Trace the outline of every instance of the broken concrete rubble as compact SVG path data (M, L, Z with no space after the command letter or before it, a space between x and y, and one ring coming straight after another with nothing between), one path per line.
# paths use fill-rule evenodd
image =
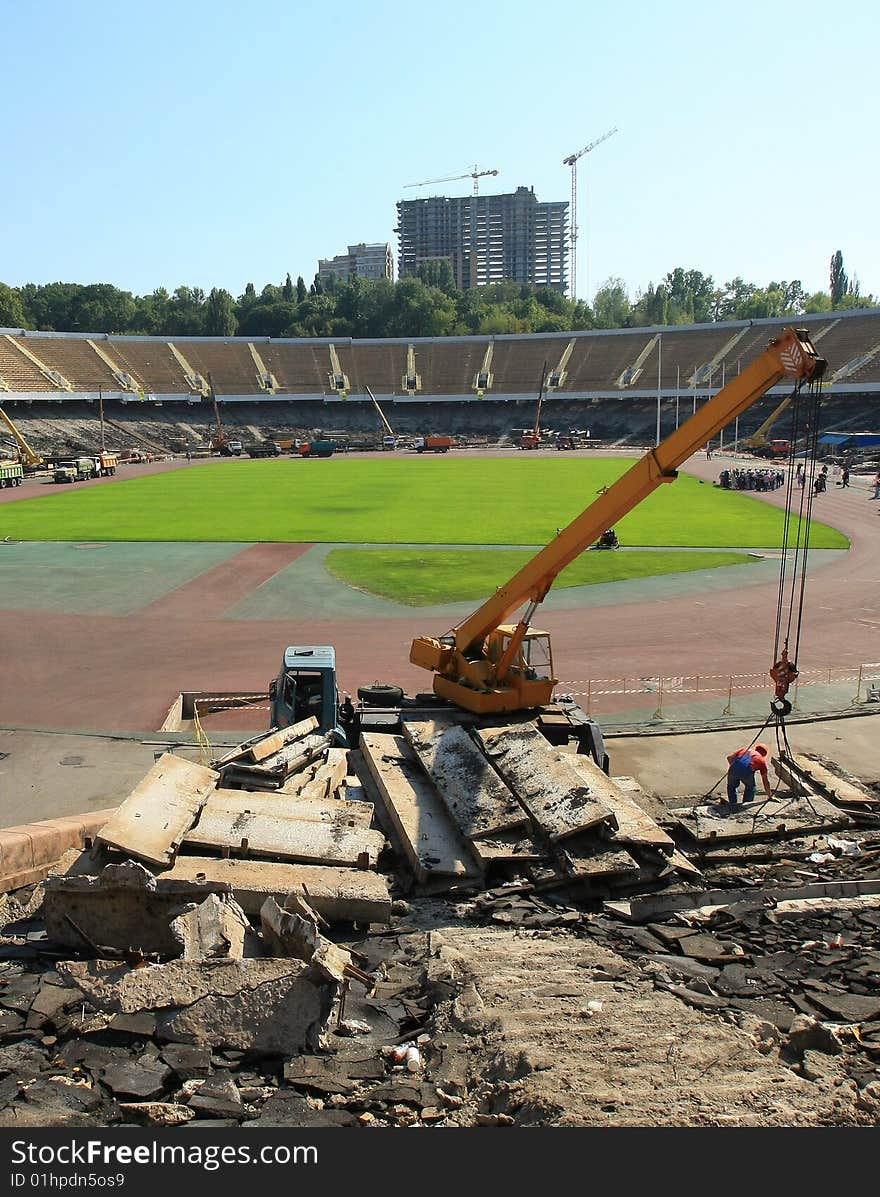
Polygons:
M140 862L132 861L103 865L99 854L83 853L99 871L96 876L51 875L44 883L44 913L47 936L54 945L80 951L94 945L125 950L174 955L180 954L180 945L171 929L171 920L184 906L201 902L210 895L229 895L229 883L201 880L182 880L158 878Z
M146 868L110 849L80 855L68 874L47 887L47 911L70 929L70 946L40 939L37 902L19 927L8 930L10 955L0 962L0 1019L8 1015L12 1035L32 1035L31 1076L19 1080L24 1054L0 1082L0 1123L43 1113L55 1120L134 1121L152 1124L272 1124L510 1125L558 1118L545 1094L543 1106L520 1104L524 1076L552 1078L560 1063L530 1050L530 1064L495 1075L495 1046L518 999L542 1005L556 1044L565 1045L556 1013L570 1006L579 1045L588 1036L590 1053L616 1064L633 1045L604 1037L611 1022L628 1025L626 997L637 986L693 1017L689 1027L736 1024L749 1050L817 1093L837 1079L854 1078L864 1093L880 1061L880 1002L875 1000L880 913L872 899L871 863L880 835L859 825L860 855L832 857L826 866L842 880L821 882L823 898L806 898L796 870L810 867L806 855L788 856L802 841L739 821L722 867L707 859L718 852L657 811L640 813L638 786L624 789L569 753L567 766L614 817L560 837L551 817L499 835L464 838L430 775L415 756L410 761L463 852L479 864L469 876L439 874L426 857L423 886L412 886L411 865L400 873L408 901L391 904L387 878L369 870L189 855L185 841L171 868ZM270 792L216 791L229 806L278 803L297 818L355 805L324 790L347 775L329 752ZM460 926L468 917L496 925L473 930L504 937L499 966L516 957L523 976L479 974L478 956L419 933L418 926ZM605 952L579 979L529 964L528 951L557 943L575 971L588 939ZM131 906L112 947L119 959L55 962L60 950L88 956L116 899ZM139 904L150 905L163 950L133 936ZM599 900L627 895L648 926L625 922L619 901L599 912ZM351 927L326 927L323 921L391 924L353 941ZM134 968L130 949L175 959ZM711 1063L709 1058L672 1076L678 1089ZM406 1045L419 1054L420 1074L406 1073ZM428 901L424 890L443 887L455 901ZM249 958L245 937L273 956ZM371 988L343 984L359 972ZM362 786L375 801L376 781L368 775ZM90 899L96 905L88 925L82 912ZM847 1107L843 1119L871 1116ZM832 1061L821 1042L839 1047ZM746 841L753 855L735 855Z
M170 924L171 935L180 948L180 955L187 960L201 961L221 958L232 959L241 959L244 954L246 940L250 932L250 925L242 908L230 896L212 893L199 904L193 904L181 912Z
M95 1008L113 1013L152 1010L157 1016L157 1037L162 1040L235 1049L295 1053L315 1043L331 1008L335 990L316 970L297 960L262 959L200 962L176 961L138 969L105 961L67 962L59 965L59 972L66 982L79 988Z
M165 753L104 825L98 836L98 841L154 865L163 866L172 863L175 850L220 777L215 771L185 760L170 753Z
M341 984L348 970L352 970L352 961L350 953L336 945L320 934L313 916L308 913L281 909L273 898L268 898L261 910L261 923L264 937L273 955L294 957L313 965L327 980Z

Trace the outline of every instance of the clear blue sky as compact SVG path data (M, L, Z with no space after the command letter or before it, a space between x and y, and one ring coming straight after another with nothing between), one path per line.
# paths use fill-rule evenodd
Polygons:
M867 0L777 5L749 0L726 6L688 0L599 5L578 0L449 0L441 6L389 0L316 4L309 0L157 0L137 6L102 0L0 0L4 45L4 177L0 192L0 282L105 281L143 295L159 286L223 286L238 296L246 285L314 277L318 262L359 241L390 241L396 257L395 202L428 194L467 194L472 180L406 191L404 184L479 168L499 170L497 178L480 180L484 192L533 186L539 200L568 200L571 173L561 160L616 125L620 131L580 162L578 292L587 299L608 275L623 277L632 294L677 265L701 269L721 283L739 275L752 282L800 278L807 290L828 289L828 260L838 247L865 292L880 293L877 148L880 8Z

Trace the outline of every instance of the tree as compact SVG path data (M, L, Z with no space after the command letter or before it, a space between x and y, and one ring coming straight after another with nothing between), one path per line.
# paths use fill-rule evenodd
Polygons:
M296 299L298 303L302 303L305 299L308 293L308 289L301 275L297 277L296 288Z
M608 277L596 292L593 305L596 328L616 328L628 326L630 312L630 303L624 282L621 278Z
M289 303L293 301L295 293L294 286L289 271L282 289L282 297L284 301Z
M228 337L235 334L237 325L232 296L229 292L223 289L212 288L205 305L204 320L204 334L208 336Z
M833 307L837 307L847 293L849 281L844 268L842 251L838 249L831 257L829 274L830 282L830 293Z
M135 300L129 292L122 291L111 284L93 284L79 289L70 306L69 318L73 328L83 331L118 333L128 331L136 314Z
M0 282L0 327L25 329L30 327L25 312L19 292L5 284Z

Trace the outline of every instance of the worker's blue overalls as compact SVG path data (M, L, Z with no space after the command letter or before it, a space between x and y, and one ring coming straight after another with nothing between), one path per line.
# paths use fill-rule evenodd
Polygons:
M751 765L753 755L752 750L747 750L730 763L727 778L727 795L729 804L734 807L737 803L737 791L740 784L744 787L742 800L744 804L754 800L756 787L756 774Z

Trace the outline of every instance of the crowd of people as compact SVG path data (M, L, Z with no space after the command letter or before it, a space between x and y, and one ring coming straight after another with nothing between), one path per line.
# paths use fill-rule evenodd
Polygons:
M777 489L785 483L785 473L779 469L766 468L724 469L719 474L719 486L726 489L762 491L769 491Z

